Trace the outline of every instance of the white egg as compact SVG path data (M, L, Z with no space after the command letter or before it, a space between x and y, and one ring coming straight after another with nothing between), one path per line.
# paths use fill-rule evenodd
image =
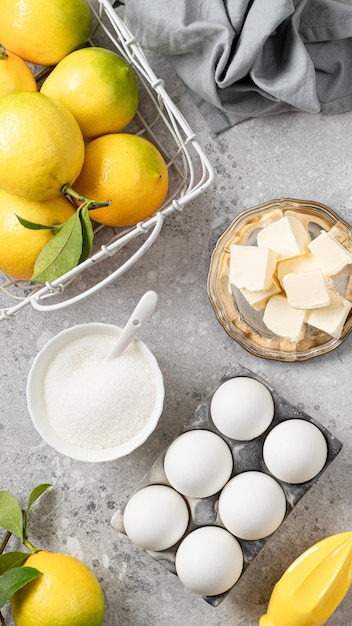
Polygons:
M253 378L243 376L239 376L227 380L217 388L211 400L210 409L211 418L219 431L226 436L239 441L251 440L262 434L271 424L274 414L274 401L269 389L259 381Z
M303 419L288 419L275 426L266 437L263 447L263 456L266 467L276 478L288 483L298 484L308 481L317 475L323 468L326 462L328 452L326 439L321 431L312 423Z
M265 473L257 471L248 471L237 475L229 481L220 494L218 505L219 516L224 526L232 533L239 538L247 540L259 540L273 533L283 521L286 511L286 499L284 491L277 481Z
M236 583L242 572L243 566L243 554L239 542L225 529L214 526L204 526L193 531L183 539L176 553L175 565L177 574L184 585L197 594L208 596L218 595L228 590Z
M208 497L220 491L230 477L233 466L233 459L231 451L227 444L219 435L207 430L192 430L184 433L175 439L166 452L164 460L164 469L166 477L172 486L183 495L198 498Z
M147 550L160 551L170 548L181 539L187 528L189 520L189 511L186 503L182 496L170 487L163 485L150 485L141 489L132 495L125 508L123 516L123 523L127 535L135 544Z

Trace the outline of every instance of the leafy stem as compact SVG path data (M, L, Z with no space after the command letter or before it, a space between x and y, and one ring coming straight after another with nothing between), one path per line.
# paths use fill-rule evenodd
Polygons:
M6 531L4 536L1 542L0 547L0 555L3 553L10 538L12 534L8 531Z
M82 203L87 206L89 210L103 207L111 205L111 200L97 201L83 196L77 192L70 186L71 185L66 184L62 187L61 191L64 195L68 195Z
M5 529L5 533L0 545L0 610L14 593L29 582L42 575L37 569L28 567L22 568L29 555L39 551L41 549L35 547L28 538L28 524L29 512L32 506L39 498L52 485L48 484L40 484L31 491L26 509L22 510L16 497L6 490L0 491L0 525ZM18 537L23 545L30 552L11 551L4 553L6 547L11 535ZM5 624L0 611L0 624Z
M34 553L40 551L40 548L36 548L28 539L23 539L23 545L32 553Z
M2 540L0 544L0 556L2 555L12 534L8 531L6 531ZM6 624L3 616L0 610L0 625L2 626L6 626Z
M35 262L31 280L41 282L51 282L73 269L88 258L93 242L93 228L88 211L109 205L110 201L98 202L82 196L76 192L68 185L64 185L62 192L75 198L80 204L76 211L63 224L46 225L29 221L17 215L17 218L23 227L33 230L40 230L45 229L54 231L54 235L42 249Z

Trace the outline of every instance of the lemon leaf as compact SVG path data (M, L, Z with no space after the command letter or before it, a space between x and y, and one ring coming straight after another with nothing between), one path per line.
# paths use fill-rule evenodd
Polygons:
M28 567L15 567L10 569L0 576L0 610L15 592L42 574L40 571L34 568Z
M53 225L45 225L37 223L27 220L23 218L17 214L15 214L17 218L21 225L28 229L35 230L39 230L43 229L50 230L55 230L60 229L62 225L61 224Z
M31 507L34 503L35 501L39 499L41 495L47 491L53 485L49 484L40 484L32 490L30 494L26 511L25 510L24 529L23 531L26 536L26 534L28 523L28 515Z
M0 576L8 570L14 567L20 567L27 560L30 555L31 554L23 552L18 551L8 552L4 554L0 555Z
M29 511L34 502L46 491L51 487L52 487L52 484L41 484L37 486L31 491L31 492L29 497L27 509L27 515Z
M21 508L15 496L4 490L0 492L0 525L9 532L17 536L22 542L23 538L23 517Z
M34 266L34 271L32 276L32 280L41 282L52 281L74 268L79 262L82 252L83 237L80 217L80 213L78 210L66 221L54 236L43 248L38 256Z
M88 210L88 206L82 205L78 211L79 211L80 218L82 230L82 251L79 263L83 262L88 256L92 246L94 236L92 223L90 219Z

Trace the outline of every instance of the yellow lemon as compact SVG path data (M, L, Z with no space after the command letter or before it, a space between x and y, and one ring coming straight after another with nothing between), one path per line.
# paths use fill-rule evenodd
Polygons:
M84 163L81 173L74 185L75 190L84 196L98 200L111 199L111 205L90 211L90 217L96 222L112 226L121 226L132 225L149 217L160 208L166 196L168 189L168 170L163 157L156 147L149 140L126 132L101 136L87 144Z
M31 70L22 58L7 50L0 44L0 96L15 91L38 91L37 83Z
M117 54L104 48L91 47L74 51L61 60L44 82L41 88L41 92L58 100L69 108L77 121L85 138L90 139L109 133L115 133L126 127L135 115L138 107L138 85L136 77L133 71L126 61Z
M0 189L0 271L12 278L20 280L29 280L32 276L35 262L42 249L54 235L56 231L49 229L31 230L22 225L18 220L17 215L25 220L49 226L63 224L76 210L63 194L47 202L37 202L11 195Z
M42 65L53 65L59 62L63 57L86 43L89 37L91 26L91 12L87 0L0 0L0 40L3 45L26 61Z
M12 194L35 200L45 200L58 196L65 184L71 184L79 176L84 160L84 141L79 126L70 111L61 104L38 92L14 92L0 97L0 187Z
M100 626L104 616L104 596L100 585L96 577L88 567L76 558L65 554L40 551L30 556L25 563L24 567L33 567L42 572L41 576L27 584L12 596L10 602L14 622L16 626Z

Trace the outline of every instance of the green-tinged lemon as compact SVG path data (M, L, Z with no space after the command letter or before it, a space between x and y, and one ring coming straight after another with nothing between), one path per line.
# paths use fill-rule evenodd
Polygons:
M100 47L91 47L77 50L67 56L57 65L44 82L41 88L41 92L58 100L69 108L77 121L85 138L90 139L103 135L120 131L128 125L135 115L138 107L138 85L136 77L131 67L115 52Z
M80 173L84 159L84 141L79 126L70 111L62 104L38 92L14 92L0 97L0 187L9 193L30 199L42 201L58 196L64 185L73 183Z
M0 0L0 42L7 48L25 60L35 64L46 65L54 65L72 51L84 45L90 36L92 18L90 8L87 0Z
M96 222L112 226L123 226L135 224L149 217L160 208L167 194L169 181L167 165L159 150L148 140L139 136L127 133L119 133L101 136L87 144L84 163L81 173L74 185L75 190L85 196L98 200L111 199L111 205L90 211L90 218Z

